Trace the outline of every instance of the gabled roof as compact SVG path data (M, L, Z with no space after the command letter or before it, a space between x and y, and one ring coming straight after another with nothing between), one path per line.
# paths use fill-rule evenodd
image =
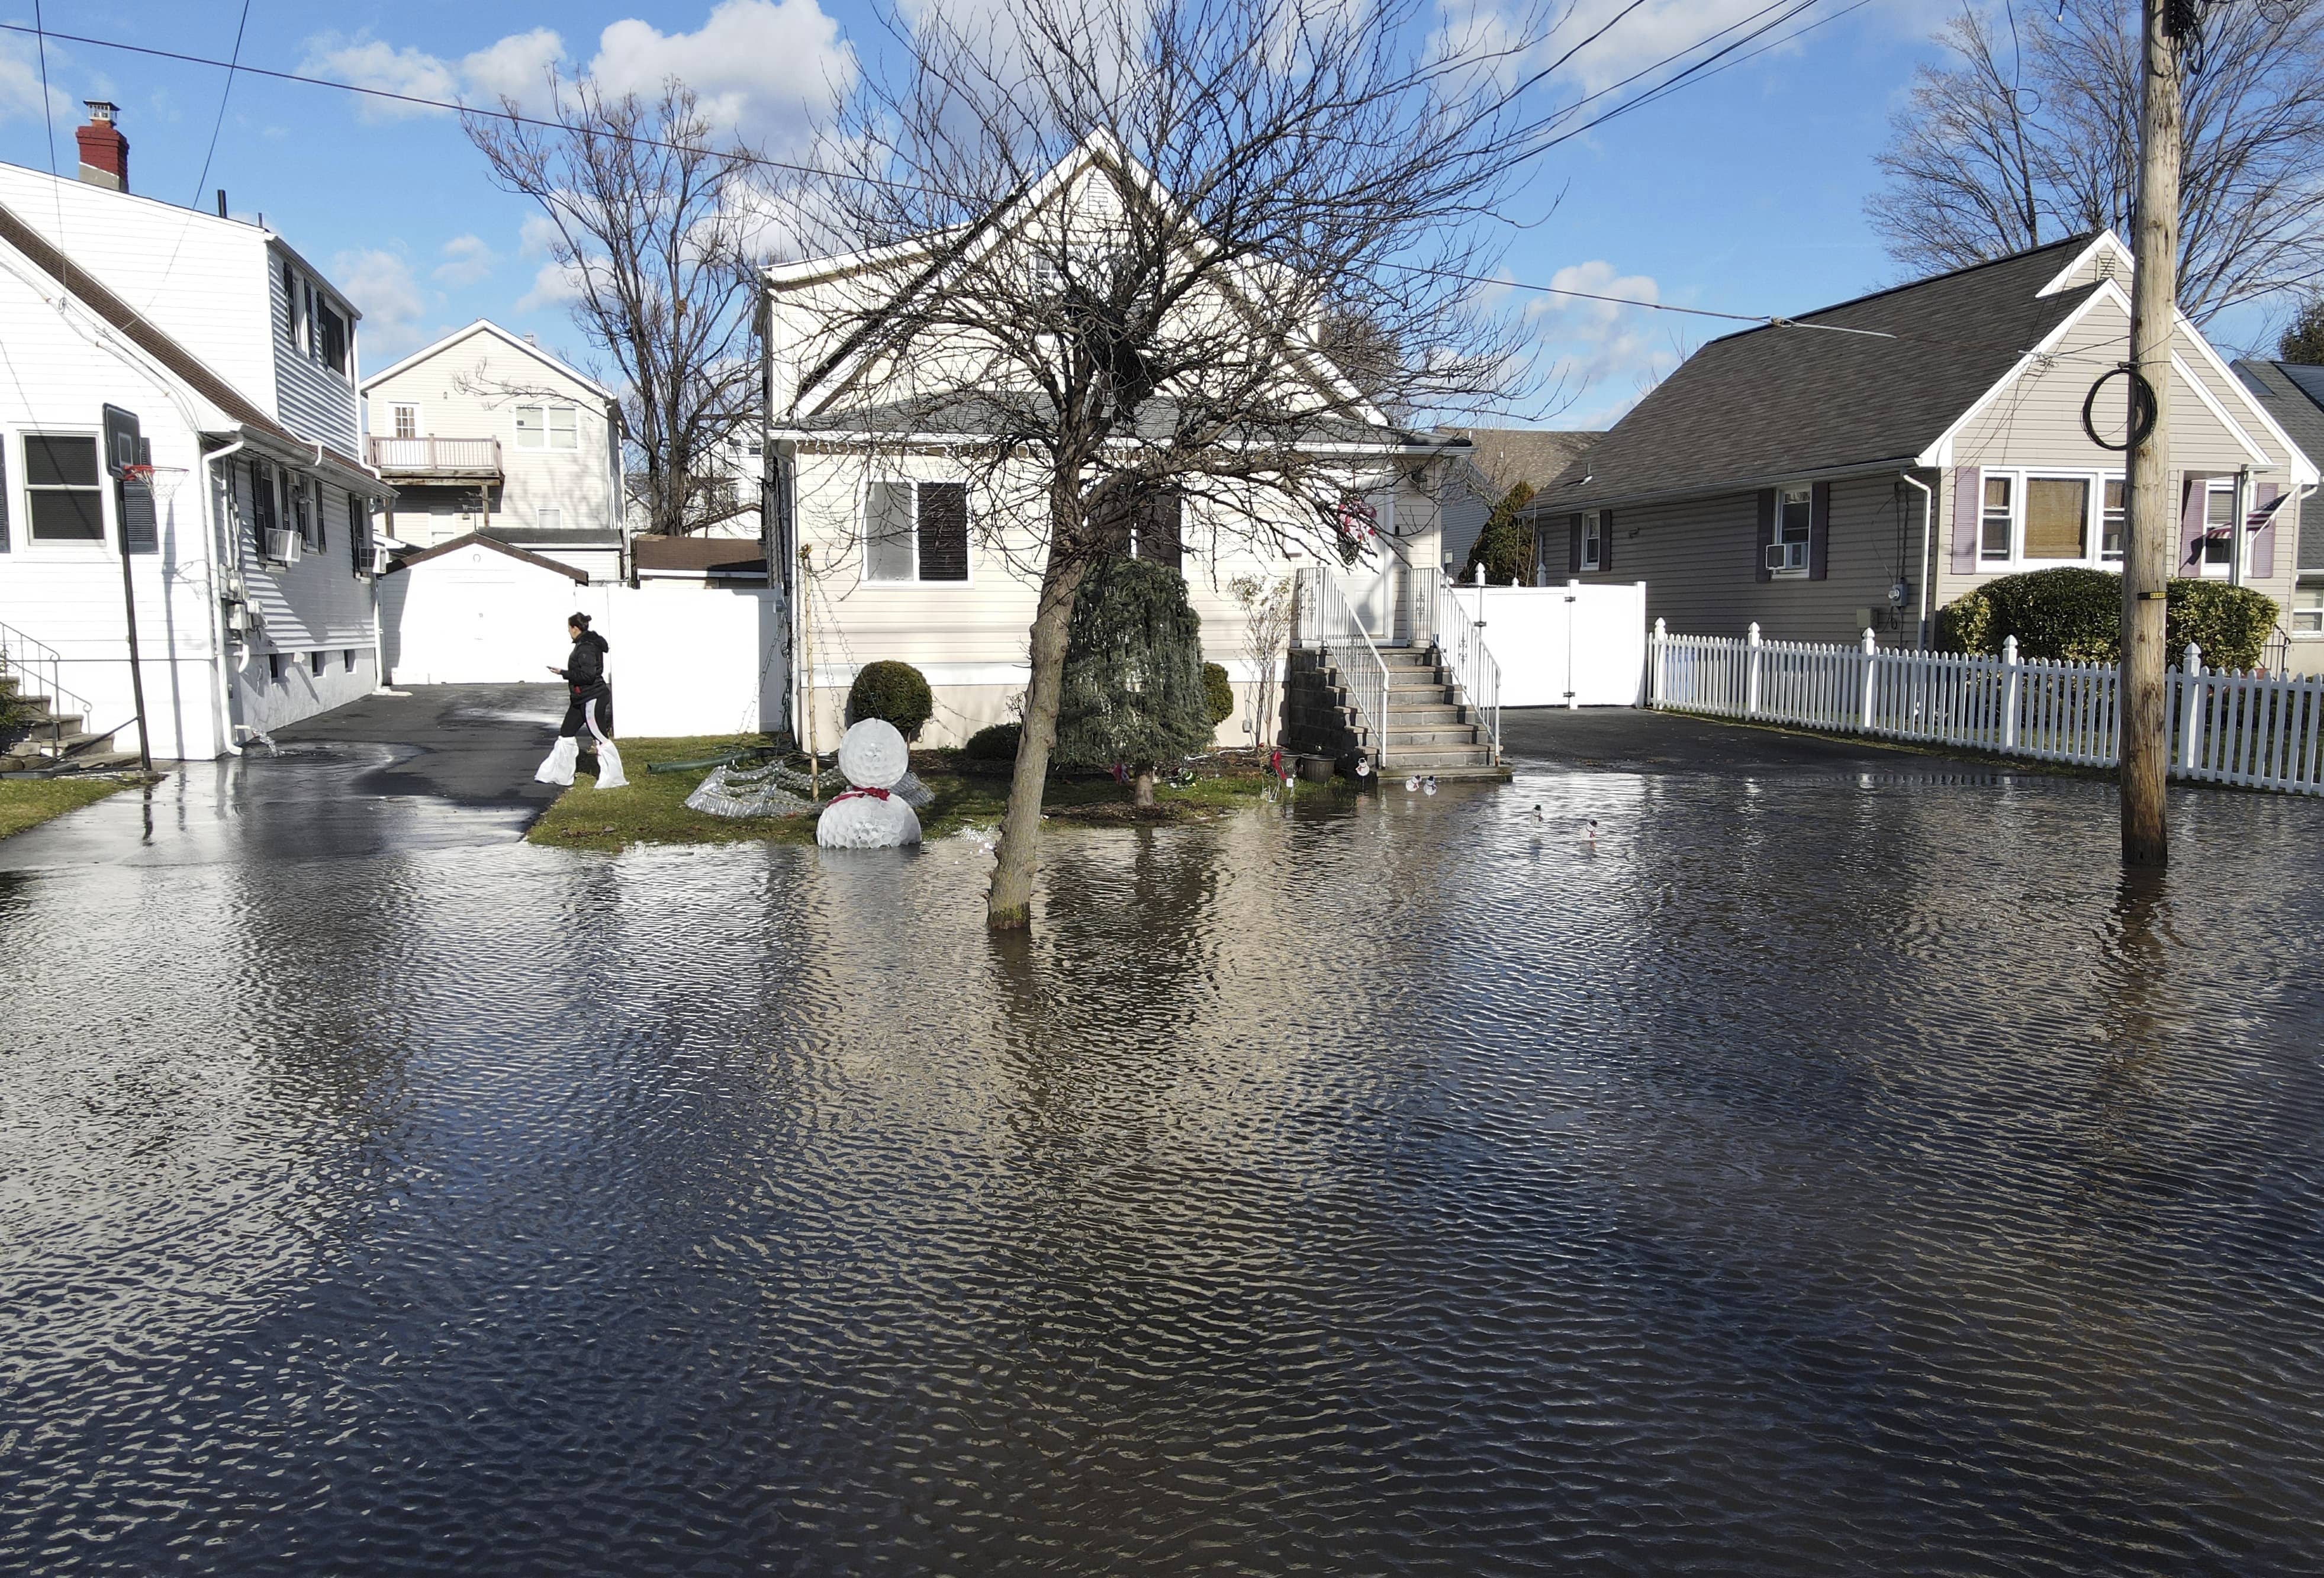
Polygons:
M605 401L613 401L617 398L599 383L542 348L487 319L480 318L365 378L361 387L366 394L379 383L400 374L480 333L488 336L508 348L535 359L560 375L574 382Z
M893 267L906 273L881 310L871 315L802 379L793 407L810 415L828 411L878 355L886 319L904 301L927 289L951 265L988 253L1085 174L1102 173L1112 179L1116 189L1177 219L1184 217L1175 197L1113 134L1102 129L1091 132L1045 173L1010 192L974 222L882 247L839 256L769 266L761 275L769 290L789 290L869 270ZM1303 374L1338 399L1372 409L1319 344L1289 346ZM1228 288L1248 291L1264 289L1260 265L1245 263L1227 276Z
M2104 286L2057 286L2058 280L2105 234L2081 235L1845 301L1785 321L1729 335L1702 346L1545 489L1536 509L1583 508L1628 497L1705 492L1785 475L1806 475L1889 462L1907 466Z
M74 266L69 257L6 207L0 204L0 238L83 305L181 382L226 420L255 437L296 453L319 450L340 466L378 485L377 475L351 455L297 436L168 334L156 328L85 269Z
M2232 364L2234 372L2310 460L2324 465L2324 366L2274 361L2244 359Z
M1567 466L1604 436L1600 430L1506 429L1462 429L1472 448L1471 457L1481 475L1503 494L1522 481L1539 490L1566 470Z
M589 577L585 572L478 532L471 532L392 562L386 573L392 574L470 547L485 548L528 566L550 571L586 586Z

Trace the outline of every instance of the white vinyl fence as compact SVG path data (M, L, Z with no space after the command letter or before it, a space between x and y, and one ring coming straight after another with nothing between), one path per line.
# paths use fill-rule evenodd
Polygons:
M1648 643L1649 704L1655 707L1980 750L2085 766L2113 766L2119 757L2118 670L2113 667L2017 659L2014 637L2000 659L1878 649L1868 631L1860 647L1763 641L1756 623L1746 640L1669 634L1659 619ZM2200 649L2190 643L2181 667L2167 676L2173 777L2324 795L2324 678L2206 671Z

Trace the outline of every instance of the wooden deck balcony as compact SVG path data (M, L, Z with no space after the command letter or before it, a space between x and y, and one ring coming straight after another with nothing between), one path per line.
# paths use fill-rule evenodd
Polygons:
M499 440L493 438L386 437L373 435L368 438L368 462L389 479L413 482L431 479L501 481L504 474Z

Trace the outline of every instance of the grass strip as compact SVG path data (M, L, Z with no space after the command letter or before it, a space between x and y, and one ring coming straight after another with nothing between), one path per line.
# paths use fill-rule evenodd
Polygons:
M813 844L817 815L760 818L726 818L690 810L684 802L708 775L709 767L650 771L770 743L762 735L624 738L619 743L630 783L621 789L599 790L586 774L554 801L526 835L537 845L612 851L635 844L706 844L764 842ZM1266 775L1254 765L1225 761L1206 766L1187 788L1157 787L1156 807L1139 812L1129 806L1129 789L1104 776L1052 779L1043 805L1054 818L1096 822L1167 823L1198 818L1258 798L1266 786ZM911 765L936 798L920 816L925 838L934 840L972 826L996 827L1007 807L1007 772L965 771L953 751L914 752ZM825 798L846 787L835 771L827 772Z
M134 779L94 776L50 779L0 779L0 838L11 835L102 799L131 786Z

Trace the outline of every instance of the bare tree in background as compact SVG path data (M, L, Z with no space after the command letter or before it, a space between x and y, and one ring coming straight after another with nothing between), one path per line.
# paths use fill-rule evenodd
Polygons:
M1893 257L1915 272L1956 268L2106 226L2128 235L2136 191L2140 42L2138 6L2116 0L2029 0L2024 11L1966 6L1938 37L1954 57L1949 66L1923 68L1878 160L1888 183L1867 206ZM2180 306L2196 319L2324 280L2324 0L2245 0L2205 7L2199 69L2186 78Z
M1085 570L1133 533L1200 517L1216 534L1195 547L1353 548L1362 527L1349 497L1426 454L1383 428L1391 413L1462 411L1510 381L1523 346L1512 322L1479 309L1470 277L1491 273L1493 218L1542 126L1523 111L1546 24L1502 14L1493 41L1448 34L1434 0L1024 0L1002 14L929 8L915 25L890 14L901 67L867 78L825 154L837 171L826 250L856 253L934 238L859 271L820 363L798 370L807 400L789 420L894 435L956 434L949 451L968 471L978 546L1039 586L1021 738L988 908L996 930L1028 926L1043 785L1055 737L1067 629ZM850 370L872 367L910 397L879 411L848 404ZM1078 149L1092 184L1054 190L1044 177ZM1003 233L1003 214L1030 215Z
M752 352L758 266L752 244L767 211L760 163L739 142L721 142L690 89L673 79L655 101L607 93L593 81L552 82L553 127L483 114L463 115L465 129L503 189L533 199L554 228L549 255L574 281L572 313L591 346L612 362L622 407L631 489L651 532L679 536L758 508L757 490L733 487L730 458L735 441L754 433L759 420L758 370Z

